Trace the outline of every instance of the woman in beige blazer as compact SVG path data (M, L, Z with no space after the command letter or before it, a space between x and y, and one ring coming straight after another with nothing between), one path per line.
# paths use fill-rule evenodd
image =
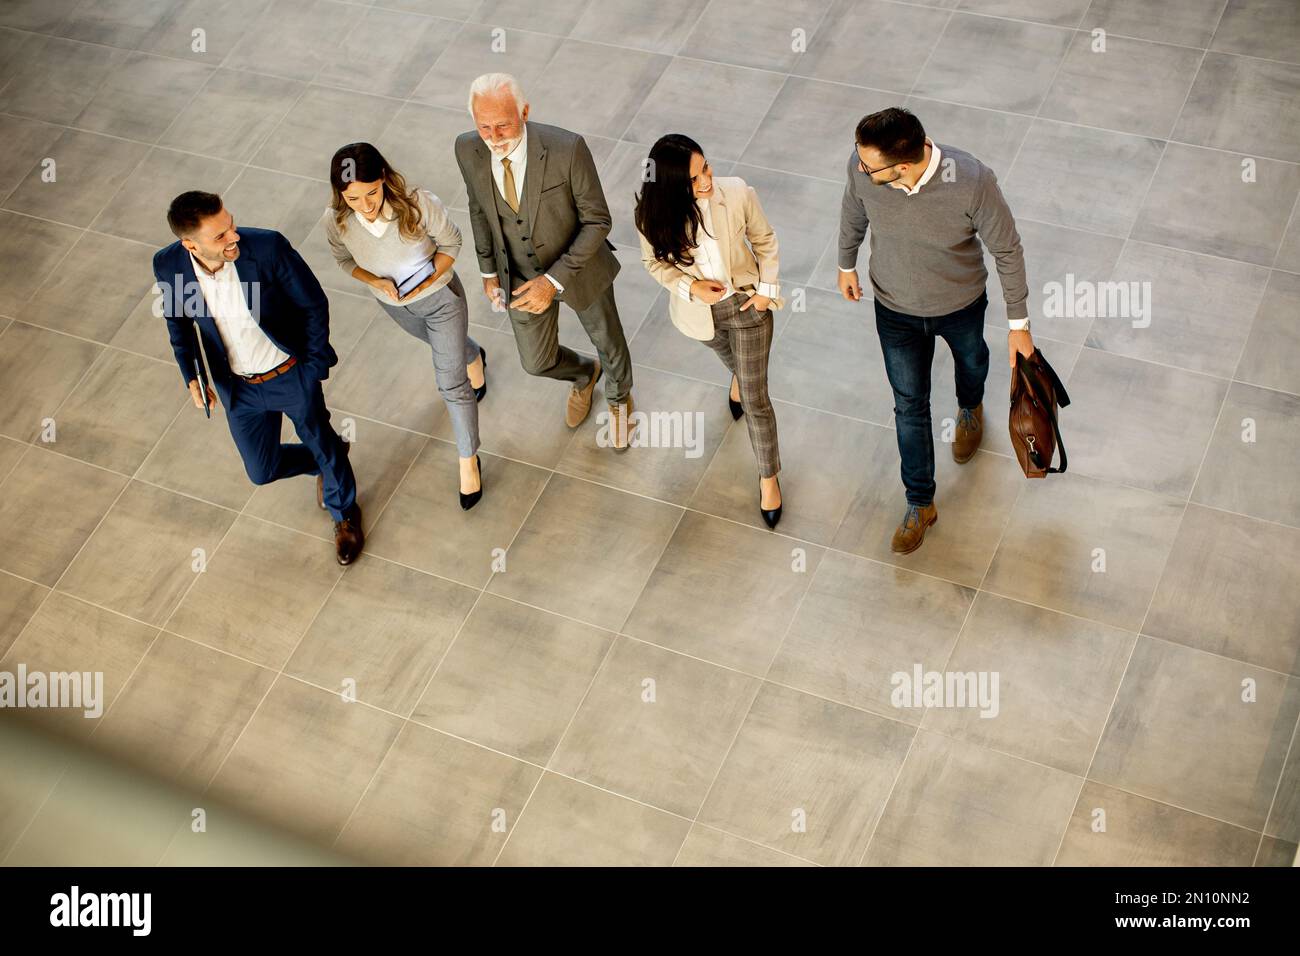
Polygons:
M661 137L651 149L642 192L637 196L635 220L640 237L643 262L650 275L670 292L670 318L681 332L710 346L733 373L729 403L734 420L744 414L759 470L759 509L767 526L774 529L781 515L780 464L775 414L767 390L768 359L773 335L773 309L784 305L779 297L777 240L752 187L736 177L715 177L699 145L685 135L671 134Z

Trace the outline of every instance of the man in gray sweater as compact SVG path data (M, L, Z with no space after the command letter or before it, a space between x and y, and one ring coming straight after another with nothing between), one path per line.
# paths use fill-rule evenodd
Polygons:
M840 291L847 300L859 301L864 293L856 271L858 252L869 226L871 233L869 275L886 371L894 394L896 429L907 507L890 545L895 553L909 553L921 546L926 528L937 520L934 452L930 406L931 370L936 336L942 336L953 354L958 408L951 454L961 464L973 458L982 437L982 400L990 354L983 336L987 278L980 238L996 260L1009 320L1008 355L1013 367L1016 354L1034 354L1027 313L1027 287L1023 254L1015 223L991 170L967 152L929 140L919 120L906 109L890 108L864 117L858 124L841 211L838 258Z

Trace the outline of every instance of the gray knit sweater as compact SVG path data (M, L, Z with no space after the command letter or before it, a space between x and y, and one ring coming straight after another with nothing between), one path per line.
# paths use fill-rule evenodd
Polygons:
M969 153L941 143L939 168L914 196L888 185L875 185L859 169L856 151L851 155L841 213L837 264L843 269L856 269L859 249L870 225L869 275L875 297L888 308L905 314L932 317L956 311L977 300L987 281L980 238L995 258L1010 321L1026 318L1028 292L1023 252L1013 217L991 170Z
M349 212L341 232L332 208L327 208L323 218L326 238L341 270L350 276L357 265L375 275L390 278L397 282L411 275L438 252L457 258L462 244L461 233L441 201L428 190L418 189L416 194L421 213L422 235L414 242L401 237L397 222L391 222L381 237L377 237L356 220L354 214ZM401 304L407 305L430 295L450 282L454 270L448 269L438 280L420 293ZM371 287L376 298L387 303L392 300Z

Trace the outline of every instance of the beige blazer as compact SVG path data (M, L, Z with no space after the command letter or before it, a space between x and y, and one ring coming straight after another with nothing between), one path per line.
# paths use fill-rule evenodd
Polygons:
M765 216L754 189L737 177L720 177L714 176L714 193L710 200L713 229L723 261L729 264L730 284L737 293L752 294L760 281L778 286L778 244L774 231ZM643 264L652 277L670 292L670 317L675 326L686 335L704 342L712 339L715 333L710 305L696 299L688 301L681 296L678 285L703 278L697 263L687 267L673 265L657 260L647 239L639 234ZM771 304L774 309L783 308L783 300L777 296Z

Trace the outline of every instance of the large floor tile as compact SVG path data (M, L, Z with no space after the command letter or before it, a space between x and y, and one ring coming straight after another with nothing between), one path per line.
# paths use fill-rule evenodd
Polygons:
M977 588L991 561L1001 533L1025 479L1015 461L993 453L980 453L964 465L955 464L947 447L937 441L935 450L937 491L934 502L940 519L927 531L924 545L910 554L901 555L891 552L892 533L903 517L905 506L904 489L900 479L896 437L891 430L882 430L857 483L857 491L832 541L833 547Z
M546 765L614 640L611 633L486 593L479 601L434 674L411 718L417 721L539 765Z
M14 321L0 336L0 433L26 441L37 440L46 430L58 411L104 349L92 342ZM57 442L57 426L54 435Z
M0 573L0 655L4 654L16 639L45 599L50 590L41 585L7 573Z
M1300 145L1300 63L1287 64L1227 54L1208 53L1200 69L1172 138L1185 142L1237 152L1249 143L1250 154L1291 161Z
M1192 501L1300 528L1300 486L1292 479L1300 465L1300 396L1234 383L1230 388L1192 496Z
M1300 395L1300 324L1295 319L1300 313L1300 276L1280 271L1272 271L1234 376L1235 380Z
M1130 291L1130 305L1124 309L1122 298L1112 301L1108 291L1104 302L1098 289L1097 315L1085 344L1096 349L1227 378L1231 377L1270 275L1265 267L1135 242L1127 244L1109 280ZM1140 303L1146 311L1135 308Z
M477 595L472 589L374 557L347 569L285 666L286 673L322 687L349 691L360 701L403 716L411 712L439 661L456 636Z
M0 276L0 313L15 315L72 247L81 235L75 228L0 210L0 252L8 266Z
M1081 792L1055 864L1069 867L1092 866L1249 866L1254 858L1260 835L1252 831L1089 781Z
M1228 0L1210 46L1214 50L1300 63L1300 11L1288 0Z
M697 813L760 684L757 679L626 638L619 638L549 763L547 768L691 819Z
M223 66L271 74L309 82L318 71L333 59L343 38L357 26L364 14L364 7L327 0L272 0L259 17L251 22L245 34L224 59Z
M401 729L401 720L358 703L344 701L341 696L282 676L274 685L213 780L209 792L236 805L256 806L265 820L328 843L338 835Z
M1280 674L1171 643L1144 637L1139 639L1089 774L1089 779L1256 831L1262 829L1279 780L1300 707L1300 682ZM1255 698L1246 701L1248 683Z
M788 539L690 511L682 519L622 631L627 635L758 676L765 674L824 553L819 547L793 547Z
M190 402L175 386L175 367L113 349L105 349L83 379L60 408L56 416L57 440L53 446L61 453L128 475L134 474L179 411Z
M479 505L466 512L460 508L455 494L458 487L458 467L454 447L438 442L427 444L367 535L366 547L372 553L479 589L485 585L500 554L508 548L546 483L549 474L535 467L481 453L484 495Z
M640 50L671 55L678 52L701 16L701 8L691 0L667 0L651 5L635 0L605 0L605 2L586 4L571 33L574 38L608 43L610 36L618 36L623 45Z
M238 41L254 27L260 14L269 6L270 0L180 0L170 4L161 18L137 44L137 48L167 56L194 59L206 62L219 62L225 59ZM198 45L193 32L195 23L201 20L204 25L203 43Z
M152 248L141 243L93 233L83 233L66 257L48 276L32 298L16 312L17 317L29 323L108 343L153 284ZM159 330L165 338L165 324L158 319Z
M332 548L321 542L250 517L239 517L166 625L169 630L279 672L317 615L342 572L336 562Z
M910 675L918 662L926 670L937 670L950 654L974 596L969 588L855 556L830 551L822 560L767 676L768 680L905 722L920 723L923 711L895 706L893 676L900 673Z
M22 180L5 201L5 208L79 227L90 226L149 152L149 147L143 144L76 130L67 130L50 146L46 157L28 170ZM166 203L172 197L169 193L160 213L165 215Z
M587 4L570 0L485 0L480 4L474 4L472 12L467 14L468 19L477 23L488 23L513 30L537 30L563 37L570 34L579 20Z
M412 100L456 111L462 116L465 130L471 128L472 122L466 111L469 87L477 76L490 72L507 72L516 77L527 98L563 40L554 35L528 32L517 28L509 30L504 45L494 31L500 28L487 23L468 23L448 42L410 96Z
M694 29L678 51L678 55L744 66L758 67L782 73L796 70L809 59L808 47L819 49L820 42L809 43L815 28L832 6L832 0L714 0L702 9L697 8L698 16L690 21ZM803 28L802 47L795 45L794 24ZM840 52L839 61L847 60L847 54Z
M235 511L242 510L257 488L249 479L228 427L224 410L214 410L212 419L207 419L200 409L182 406L181 411L166 430L134 477L185 495L202 499ZM174 391L184 399L185 394L176 375Z
M893 430L774 400L782 457L781 485L783 509L779 533L821 544L830 544L863 479L877 456L894 441ZM747 429L737 425L729 430L689 505L692 509L765 529L758 507L758 474Z
M218 544L236 517L234 512L141 483L131 481L73 562L61 582L59 589L149 623L162 624L193 582L198 557L211 558Z
M5 88L5 112L65 125L70 125L92 99L109 74L126 60L129 54L123 50L72 41L64 38L22 36L21 47L14 51L12 78Z
M666 56L570 39L561 45L528 94L531 104L530 119L583 133L617 139L623 136L636 111L648 98L651 90L671 60ZM601 81L594 85L591 78L599 76Z
M1129 0L1093 0L1078 28L1088 31L1099 28L1110 34L1134 37L1203 49L1209 44L1224 8L1225 0L1146 0L1142 3L1134 3Z
M1066 382L1072 404L1060 412L1059 421L1071 468L1081 473L1183 498L1190 493L1229 383L1208 376L1084 348Z
M910 93L976 106L1032 114L1038 110L1074 34L1067 30L1015 20L993 18L956 13L949 22Z
M492 592L612 630L621 628L683 513L682 509L558 474L551 478L508 551L506 570L494 576L488 587ZM566 562L555 561L556 555L565 555Z
M1047 118L1161 139L1169 137L1193 82L1202 53L1196 49L1108 35L1104 51L1096 49L1097 39L1089 32L1077 32L1038 115ZM1141 98L1131 96L1133 89L1143 90Z
M306 88L302 82L285 78L221 68L214 72L192 102L158 140L161 145L236 162L246 162L251 159Z
M674 863L678 867L762 867L811 866L815 865L795 857L713 828L694 824Z
M1132 633L987 594L980 594L944 670L949 673L997 675L997 692L992 707L969 706L926 709L924 729L958 738L1080 776L1086 772L1136 638Z
M0 568L52 587L86 541L126 484L124 477L47 450L38 446L29 450L0 486Z
M1161 154L1162 144L1155 139L1038 119L1031 125L1012 170L1002 178L1004 195L1014 214L1049 223L1121 237L1127 235L1138 213L1138 208Z
M808 39L807 49L791 67L791 72L799 75L904 94L911 91L949 16L949 11L886 2L882 0L836 0ZM845 142L851 142L851 136L845 136Z
M70 125L81 128L147 143L156 142L188 106L213 72L213 67L204 64L133 51L108 73L90 101Z
M342 145L357 141L377 142L400 106L400 101L362 93L311 85L289 110L252 160L252 164L290 173L322 179L327 177L331 155Z
M163 631L150 648L96 734L95 743L132 762L139 763L160 776L192 788L203 788L215 773L274 681L274 672Z
M1130 235L1134 239L1270 266L1280 246L1290 210L1300 188L1300 166L1267 159L1171 143L1167 147ZM1242 166L1247 160L1253 162L1253 171Z
M315 82L389 97L406 98L417 87L433 62L461 27L458 21L375 7L366 11L359 23L343 37L338 49L323 65ZM374 36L386 37L384 56L374 56Z
M40 608L0 662L0 670L13 676L22 664L30 676L36 672L81 675L81 693L91 690L92 699L82 696L76 706L25 710L26 714L54 730L83 739L92 734L117 697L158 632L155 627L137 622L60 593L53 593ZM85 686L85 674L91 674L93 690Z
M891 423L893 412L893 393L886 374L880 343L875 328L873 303L868 299L852 303L836 293L811 288L804 290L804 311L792 312L770 352L769 391L773 398L799 403L830 412L883 425Z
M869 866L1050 866L1081 784L1078 777L922 730L914 743L862 862Z
M404 727L338 841L337 849L383 865L422 866L485 866L494 863L543 771L514 759L411 723Z
M858 862L876 824L915 731L904 724L766 683L755 701L699 815L700 822L822 865L852 865Z
M171 200L184 191L199 190L223 194L234 181L240 169L234 163L154 147L143 159L90 225L95 230L161 247L176 240L167 224L166 213Z
M690 136L700 144L708 157L737 159L748 145L785 79L775 73L695 60L674 59L663 72L623 135L630 141L653 144L664 132L673 131ZM719 100L735 104L731 109L717 110ZM710 96L701 98L695 94L701 89L710 89Z
M32 167L49 155L49 147L58 139L62 132L61 128L50 123L14 116L0 116L0 135L6 143L4 154L0 156L0 198L7 196L19 183Z
M501 866L670 866L690 829L691 821L549 772L543 776L497 862Z
M1132 630L1139 629L1179 526L1184 504L1176 499L1067 473L1028 485L1015 507L982 587L1033 604Z
M1146 634L1300 676L1300 596L1292 585L1295 568L1300 565L1300 530L1194 505L1187 509L1143 629Z

